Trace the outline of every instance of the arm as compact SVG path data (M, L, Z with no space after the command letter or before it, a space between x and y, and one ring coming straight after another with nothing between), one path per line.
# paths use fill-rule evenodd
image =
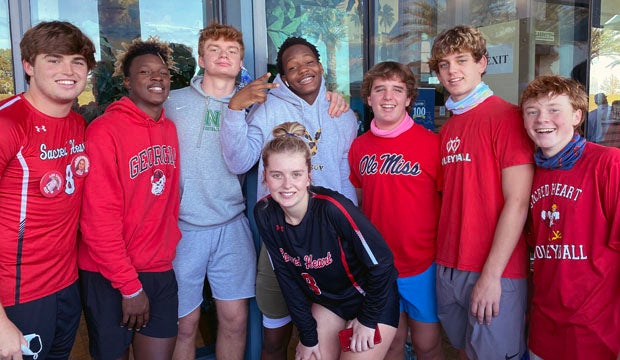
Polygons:
M295 360L300 360L311 359L314 354L314 360L322 360L322 358L318 343L314 346L308 347L299 342L296 348L295 356Z
M361 352L369 350L375 347L374 340L375 330L374 328L370 328L360 323L357 318L350 321L349 327L353 327L353 335L351 339L351 352Z
M332 117L339 117L350 109L349 105L344 98L340 93L328 91L326 94L326 99L330 104L328 110L328 114Z
M534 168L532 164L526 164L509 167L502 170L502 187L504 199L504 205L499 217L494 236L493 243L479 279L474 286L471 297L471 313L478 318L479 323L485 323L490 324L492 317L499 315L499 304L501 293L501 286L500 279L523 230L527 215Z
M605 193L605 198L603 207L606 215L609 220L609 232L608 243L610 247L620 252L620 172L620 160L617 160L607 166L608 175L604 177L608 190Z
M21 332L8 318L1 303L0 305L0 359L21 359L22 352L20 347L27 344Z
M278 84L268 83L271 73L267 72L259 78L253 81L235 93L235 94L231 99L228 105L229 110L238 111L244 110L256 103L262 104L267 100L267 90L278 87Z
M276 232L274 224L268 219L275 213L268 208L265 208L263 202L258 202L254 208L254 214L259 234L268 252L270 260L290 313L293 322L297 327L299 331L300 343L309 348L317 347L318 343L317 323L312 314L311 309L312 305L301 287L301 276L290 268L284 260L282 255L279 250L280 246L278 239L282 237ZM273 202L268 205L273 208Z
M340 179L342 194L353 201L358 206L361 199L358 195L352 182L350 179L352 168L349 161L349 153L351 146L357 135L357 123L353 114L349 113L344 116L340 121L351 121L347 125L343 132L345 137L344 141L347 146L340 161L340 171L341 179ZM349 115L354 119L351 120L344 117Z
M358 283L364 276L367 280L361 285L366 294L360 311L357 315L357 321L366 327L371 329L375 328L386 303L390 288L396 278L396 274L392 253L379 232L357 207L347 201L337 202L331 215L334 226L341 237L348 245L343 245L343 250L348 258L354 258L366 269L352 275L359 278ZM353 250L354 254L348 253L349 249Z
M225 112L220 127L220 141L222 148L222 154L225 162L229 170L235 174L243 174L248 171L258 162L263 145L266 141L261 126L267 119L267 115L264 104L253 107L247 117L245 110L236 111L231 109ZM271 129L266 129L266 131L271 131Z
M16 155L20 150L20 148L24 142L26 137L24 130L14 119L2 117L0 120L0 180L4 172L9 163L14 159Z

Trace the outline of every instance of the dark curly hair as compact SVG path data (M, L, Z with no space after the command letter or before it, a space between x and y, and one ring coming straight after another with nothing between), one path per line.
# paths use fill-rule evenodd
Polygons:
M282 63L282 57L285 51L289 48L295 45L303 45L308 47L313 53L316 57L317 61L321 62L320 61L320 56L316 46L310 43L306 39L299 37L288 37L283 43L279 49L277 55L276 64L276 68L279 73L285 75L285 70Z
M118 52L115 72L115 76L123 73L124 77L129 77L129 69L133 60L139 56L148 54L157 55L167 64L168 68L173 68L172 52L168 44L160 41L157 37L149 37L147 40L135 39L129 46L123 45L127 50L123 52Z

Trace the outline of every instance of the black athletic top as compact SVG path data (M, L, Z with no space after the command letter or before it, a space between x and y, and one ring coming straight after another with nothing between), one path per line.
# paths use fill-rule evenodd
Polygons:
M293 321L298 328L302 344L311 347L318 343L316 324L311 312L311 303L318 303L346 320L356 319L365 326L375 328L379 318L386 304L389 291L394 285L397 275L391 251L378 231L354 204L340 193L321 187L311 187L308 209L299 225L286 224L283 209L269 196L261 199L253 210L261 237L265 244Z

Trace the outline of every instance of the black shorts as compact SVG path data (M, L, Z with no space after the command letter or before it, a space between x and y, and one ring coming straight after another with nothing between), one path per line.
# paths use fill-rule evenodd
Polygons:
M80 278L82 298L89 337L89 350L92 357L98 360L107 359L116 359L122 356L131 344L135 330L130 331L125 327L120 326L122 318L122 298L120 292L111 286L110 282L99 273L80 270ZM165 272L147 272L137 273L143 288L149 299L150 313L148 325L141 329L139 333L145 336L157 338L171 338L177 336L178 328L178 308L177 285L173 269Z
M39 334L41 341L41 348L38 341L32 341L30 348L34 353L38 352L38 359L68 359L72 349L80 321L81 313L80 295L77 281L71 285L57 292L42 298L25 303L5 307L5 311L8 317L20 330L24 335ZM32 359L32 356L24 356L24 359Z
M377 320L377 323L385 324L393 327L398 328L400 316L400 298L396 281L395 278L389 286L389 292L387 296L386 303ZM341 303L337 305L320 303L320 305L325 307L347 321L356 318L361 311L363 304L363 297L359 297L354 300L350 301L345 304Z

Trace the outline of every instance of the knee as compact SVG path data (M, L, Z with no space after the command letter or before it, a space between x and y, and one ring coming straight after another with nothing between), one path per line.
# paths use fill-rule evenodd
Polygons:
M412 345L416 353L421 358L425 358L428 356L433 357L438 354L442 353L442 340L440 336L425 336L427 337L420 338L412 337Z
M282 354L286 354L287 349L290 341L290 323L289 325L281 328L275 329L271 329L267 330L264 327L263 335L262 350L264 354L273 355Z
M222 316L218 316L218 327L221 327L224 331L238 333L245 332L247 327L247 313L241 312L236 313L230 313Z
M280 338L274 338L264 337L262 344L262 351L267 354L270 355L286 354L288 343L284 339Z
M199 324L200 314L199 313L195 314L191 313L186 316L179 319L178 326L178 338L189 338L194 339L197 333Z

